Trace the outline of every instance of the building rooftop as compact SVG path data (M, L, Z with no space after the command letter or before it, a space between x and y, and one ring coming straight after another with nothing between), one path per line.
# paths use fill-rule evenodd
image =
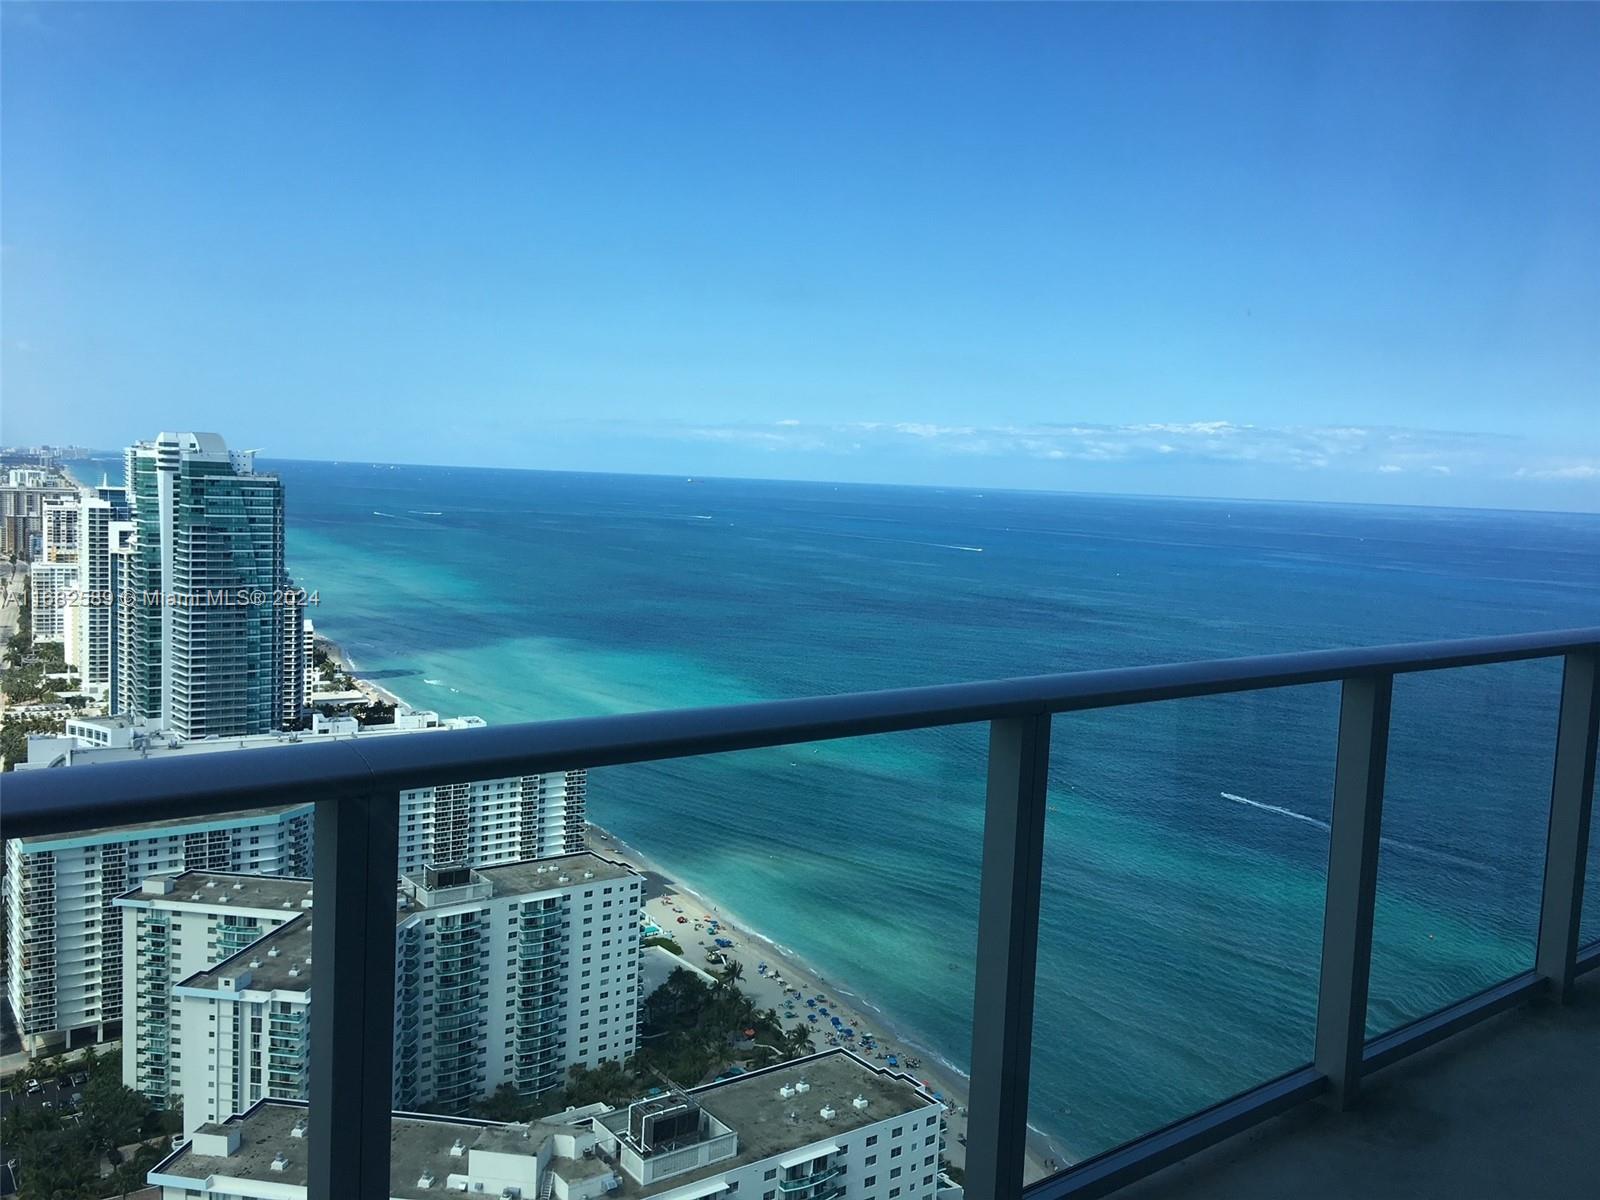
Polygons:
M528 860L475 869L475 873L492 886L495 897L551 890L589 883L611 882L638 876L638 872L627 866L602 857L590 850L577 853L541 859Z
M190 1141L157 1165L150 1173L151 1182L174 1181L174 1186L194 1186L214 1176L269 1181L277 1185L304 1188L308 1183L309 1137L293 1135L296 1124L307 1118L308 1105L297 1102L262 1100L242 1115L232 1117L213 1132L239 1131L239 1147L226 1156L196 1154ZM420 1114L394 1114L391 1125L391 1196L397 1200L436 1200L441 1194L450 1195L444 1184L449 1174L466 1172L467 1157L451 1155L451 1149L459 1138L467 1147L507 1151L520 1147L534 1155L542 1141L525 1126L508 1126L461 1118L436 1117ZM426 1173L436 1180L431 1188L420 1188L417 1181ZM273 1162L281 1154L284 1160L281 1170L273 1170Z
M938 1104L912 1077L877 1067L838 1047L805 1058L691 1089L686 1094L737 1135L738 1154L697 1170L676 1174L645 1186L618 1170L621 1196L642 1197L676 1189L744 1165L845 1134L868 1125ZM627 1109L619 1109L602 1122L608 1127L626 1133ZM785 1098L779 1089L805 1082L809 1090ZM557 1173L565 1173L571 1160L557 1161ZM832 1108L834 1116L824 1119L821 1114L824 1107ZM858 1096L866 1101L864 1109L853 1106Z
M265 934L240 951L209 968L180 981L177 987L218 992L230 990L307 992L310 988L312 973L312 917L308 914L303 914ZM224 978L242 982L225 989L221 982Z
M181 908L223 906L233 909L262 909L281 913L303 911L305 901L312 899L312 880L300 877L201 871L187 871L174 875L150 876L141 886L122 893L115 900L125 905L156 904Z

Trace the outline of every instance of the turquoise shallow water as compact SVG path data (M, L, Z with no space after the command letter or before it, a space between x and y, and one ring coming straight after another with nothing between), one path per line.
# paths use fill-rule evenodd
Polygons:
M368 671L413 703L501 722L1208 657L1600 623L1600 517L1271 504L280 462L288 493L291 564L300 583L321 591L315 621ZM1041 941L1032 1119L1079 1154L1104 1148L1309 1059L1337 693L1327 686L1077 716L1056 723ZM900 1019L932 1053L967 1066L984 731L963 728L594 773L592 815L769 935ZM1559 670L1536 663L1398 680L1373 979L1372 1030L1387 1029L1530 964ZM1600 936L1600 878L1590 888L1588 936Z

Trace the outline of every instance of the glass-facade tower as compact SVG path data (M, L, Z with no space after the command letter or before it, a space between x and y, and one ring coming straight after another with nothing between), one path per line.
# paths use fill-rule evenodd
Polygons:
M254 472L253 452L230 452L219 435L206 433L166 433L127 449L125 467L134 531L127 582L131 592L124 690L126 712L185 739L268 732L284 723L283 594L285 590L283 492L279 478Z

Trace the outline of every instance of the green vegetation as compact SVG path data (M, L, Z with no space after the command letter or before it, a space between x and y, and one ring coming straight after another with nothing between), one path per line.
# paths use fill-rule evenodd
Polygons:
M6 665L0 684L8 705L57 702L60 698L55 684L45 676L66 670L62 647L54 642L35 643L32 639L31 602L25 595L20 607L17 631L6 641ZM64 729L64 721L54 718L10 715L0 725L0 755L4 760L4 770L10 770L17 763L26 761L28 734L59 733Z
M684 954L682 947L674 938L666 935L656 935L643 939L641 944L645 947L659 946L680 957Z
M163 1156L163 1143L142 1145L126 1160L117 1148L162 1135L170 1124L170 1114L155 1112L144 1097L121 1085L118 1054L98 1054L90 1047L80 1061L64 1061L59 1055L33 1062L26 1074L52 1083L80 1070L89 1076L81 1091L81 1105L74 1112L66 1107L72 1102L53 1085L47 1091L55 1110L20 1102L10 1105L0 1131L7 1158L16 1160L21 1200L97 1200L141 1189L150 1168Z
M563 1088L534 1097L521 1097L508 1085L470 1110L473 1116L496 1120L526 1120L542 1114L598 1102L621 1106L663 1085L664 1079L683 1087L696 1086L732 1069L754 1069L813 1052L808 1030L800 1028L785 1032L775 1009L757 1010L753 1001L735 985L738 973L731 970L713 984L689 969L679 968L640 1007L640 1050L625 1063L610 1060L592 1069L573 1067Z

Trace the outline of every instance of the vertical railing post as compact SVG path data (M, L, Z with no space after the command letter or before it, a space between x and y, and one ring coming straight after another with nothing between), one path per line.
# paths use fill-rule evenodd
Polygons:
M1541 909L1535 967L1536 973L1550 981L1552 997L1563 1003L1570 999L1579 938L1595 779L1597 744L1600 740L1600 653L1590 650L1568 654L1565 658L1557 735Z
M309 1200L386 1200L390 1195L390 1166L398 796L363 793L318 800L315 809L315 860L312 921L313 999L311 1006Z
M987 793L982 854L965 1185L971 1200L1014 1200L1021 1195L1026 1144L1033 1011L1051 721L1048 714L993 720L990 730Z
M1359 1092L1368 1002L1378 859L1392 692L1392 675L1365 675L1345 679L1342 686L1327 879L1314 1065L1329 1079L1334 1102L1343 1109L1352 1106Z

